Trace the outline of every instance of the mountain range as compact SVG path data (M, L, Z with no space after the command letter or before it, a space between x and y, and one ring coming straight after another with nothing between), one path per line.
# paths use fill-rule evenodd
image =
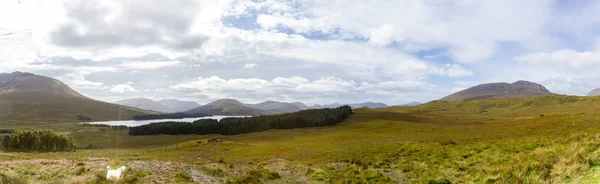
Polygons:
M195 108L201 106L197 102L187 101L182 101L174 99L171 99L156 101L146 98L133 98L129 99L126 99L115 102L117 104L148 110L159 112L168 113L177 112L181 112Z
M336 108L345 105L337 103L325 105L320 105L308 106L300 102L286 103L288 102L267 101L256 104L244 104L236 100L232 99L222 99L210 103L204 106L199 107L185 112L188 113L200 113L216 115L255 115L276 114L294 112L307 109L332 108ZM388 107L387 105L382 103L366 102L367 103L353 104L345 104L355 108L365 107L374 108L379 108Z
M442 98L439 100L448 101L461 101L466 100L489 99L519 99L535 97L548 95L552 93L543 86L539 84L527 81L520 80L513 83L490 83L477 85Z
M75 122L85 120L104 120L131 119L136 115L147 114L152 112L139 109L95 100L87 97L77 92L61 81L51 78L30 73L18 72L0 74L0 120L6 122L10 122L14 120L36 122Z
M422 104L419 102L414 101L412 102L407 103L400 105L397 106L416 106Z
M220 99L202 106L195 102L168 99L157 101L145 98L128 99L119 101L114 104L91 99L79 93L60 81L55 79L30 73L18 72L0 74L0 120L21 119L46 121L48 120L60 122L64 121L97 120L131 119L134 115L149 114L160 112L166 113L173 112L200 113L214 115L256 115L275 114L293 112L306 109L327 108L334 108L344 105L348 105L354 108L366 107L373 108L386 108L387 104L376 102L370 102L351 104L342 104L338 103L309 106L300 102L289 102L266 101L255 104L245 104L233 99ZM540 84L527 81L517 81L513 83L496 83L480 84L439 99L445 101L455 101L485 99L503 99L514 98L518 99L542 96L553 94ZM596 89L587 94L591 96L600 95L600 89ZM400 106L412 106L421 104L417 102L411 102Z
M334 108L345 105L349 105L353 108L367 107L372 108L379 108L388 107L385 103L368 102L356 104L341 104L337 103L324 105L317 105L309 106L300 102L293 102L293 103L273 101L270 100L255 104L246 104L233 99L221 99L202 106L195 102L181 101L173 99L157 101L145 98L134 98L132 99L127 99L115 102L115 103L132 107L148 110L167 113L176 112L182 112L198 114L223 115L254 115L277 114L293 112L307 109L330 108Z
M173 110L168 107L167 107L160 103L150 99L144 98L132 98L134 99L129 99L121 100L114 103L118 104L136 108L166 113L173 112Z
M167 107L173 112L180 112L188 110L201 106L199 103L191 101L183 101L175 99L168 99L164 100L161 100L157 102Z
M256 108L264 111L269 114L278 114L283 113L294 112L302 110L305 105L296 103L297 104L291 103L272 101L266 101L256 104L245 104L246 106Z
M267 111L256 108L246 106L246 105L236 100L232 99L220 99L199 107L186 111L184 112L191 114L199 114L222 115L262 115L269 114Z

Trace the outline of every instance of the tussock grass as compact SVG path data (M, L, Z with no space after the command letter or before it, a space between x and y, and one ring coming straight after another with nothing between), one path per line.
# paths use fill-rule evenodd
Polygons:
M184 183L193 182L192 177L189 173L185 172L181 171L183 172L178 172L174 174L175 182L180 183Z
M213 176L219 177L223 177L229 175L226 172L219 168L213 168L203 167L202 170L207 174Z
M13 184L28 184L30 183L27 177L21 174L15 172L7 171L0 171L0 183Z

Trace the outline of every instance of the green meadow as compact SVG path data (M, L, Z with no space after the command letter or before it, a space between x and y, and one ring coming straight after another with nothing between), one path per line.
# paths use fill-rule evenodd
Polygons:
M342 123L328 127L275 130L231 136L215 135L173 135L129 136L126 130L114 130L109 128L80 126L72 123L24 124L0 124L1 128L29 129L48 128L73 136L80 148L77 152L47 153L0 152L0 161L7 166L0 169L0 179L36 183L108 183L101 177L106 165L125 165L130 167L121 183L175 183L198 182L233 183L597 183L600 175L600 97L580 97L560 95L550 95L531 99L509 100L480 100L457 102L436 101L413 107L395 107L378 109L356 108L353 114ZM215 139L220 141L208 142Z

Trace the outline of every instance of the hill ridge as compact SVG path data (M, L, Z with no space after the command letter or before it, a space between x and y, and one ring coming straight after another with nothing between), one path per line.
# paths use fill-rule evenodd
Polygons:
M63 82L53 78L24 72L0 73L0 120L7 122L21 122L25 121L44 122L74 122L94 120L108 120L131 119L136 115L152 113L143 110L100 101L89 98L77 92Z
M442 98L439 100L448 101L460 101L465 100L488 99L490 98L495 99L515 99L528 98L542 96L546 95L553 94L543 86L536 83L523 80L519 80L510 84L505 82L492 83L480 84L452 94Z

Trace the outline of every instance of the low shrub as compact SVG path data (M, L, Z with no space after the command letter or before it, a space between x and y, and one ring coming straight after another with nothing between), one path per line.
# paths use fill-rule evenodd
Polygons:
M255 176L247 175L244 176L231 179L226 182L228 184L261 184L264 183L260 181L260 179Z
M174 174L175 180L175 182L179 183L186 182L193 182L192 177L189 173L185 172L178 172Z
M272 180L281 178L281 176L275 171L263 168L257 168L259 169L255 169L247 171L247 174L258 178L263 178L268 180Z
M221 169L219 168L213 168L215 169L211 168L205 167L203 169L205 173L209 175L214 176L220 177L227 176L227 173Z
M7 171L0 171L0 183L7 184L28 184L30 183L27 177L21 174L15 172Z

